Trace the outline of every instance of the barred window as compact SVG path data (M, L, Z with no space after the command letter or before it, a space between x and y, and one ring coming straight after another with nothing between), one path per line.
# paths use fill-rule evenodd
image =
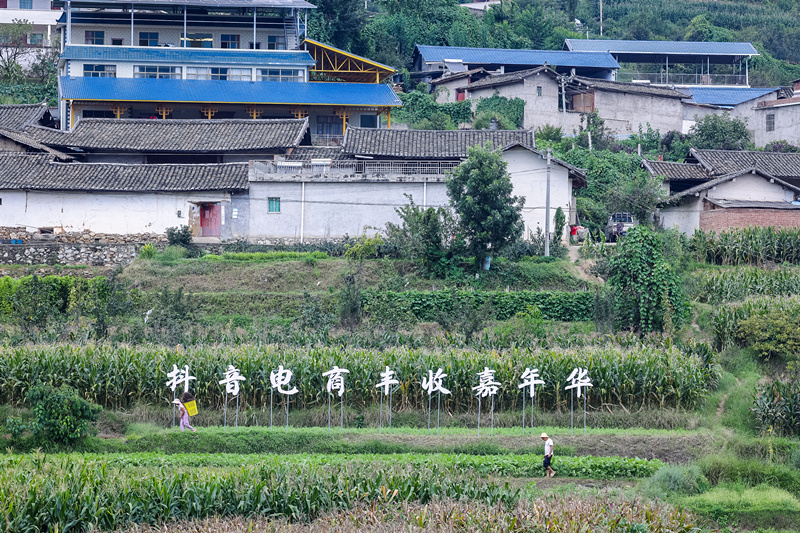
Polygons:
M766 117L766 131L769 132L773 132L775 129L775 115L773 114L767 114Z
M94 64L84 64L83 68L83 72L84 77L116 77L116 65Z

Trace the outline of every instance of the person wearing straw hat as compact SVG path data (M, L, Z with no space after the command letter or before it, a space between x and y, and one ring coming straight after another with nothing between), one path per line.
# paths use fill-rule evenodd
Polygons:
M553 440L547 434L543 432L540 437L545 442L544 447L544 453L543 466L545 469L545 477L554 477L556 473L551 467L551 461L553 454Z
M187 410L183 404L180 399L175 398L172 403L179 407L180 421L180 427L182 432L187 428L194 432L197 430L191 426L189 422L189 415Z

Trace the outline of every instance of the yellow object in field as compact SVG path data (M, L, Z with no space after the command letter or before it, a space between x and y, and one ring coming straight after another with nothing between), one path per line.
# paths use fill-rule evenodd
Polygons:
M184 404L184 405L186 409L189 416L193 416L197 415L198 411L196 404L196 401L191 401Z

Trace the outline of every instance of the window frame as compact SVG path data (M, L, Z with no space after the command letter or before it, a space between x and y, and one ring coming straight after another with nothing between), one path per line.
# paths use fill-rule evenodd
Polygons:
M41 47L44 46L44 41L45 37L44 33L38 32L28 32L26 41L28 45ZM34 42L33 36L39 36L38 42Z
M33 0L19 0L19 9L22 10L32 10L34 9L33 4Z
M267 35L267 50L286 50L286 37L279 35Z
M137 79L182 79L183 70L182 66L168 65L134 65L133 77Z
M280 197L267 197L268 209L267 213L277 214L281 213Z
M220 34L220 47L223 49L241 49L241 40L239 34ZM231 46L231 44L235 44L235 46Z
M100 78L103 77L116 78L116 64L91 64L83 63L83 77L96 77ZM97 68L102 66L102 69Z
M766 115L766 119L765 130L767 132L774 132L775 130L775 115L774 113L770 113Z
M85 44L90 45L104 45L105 35L105 30L85 30Z
M268 68L258 68L256 71L256 81L305 82L305 69L283 68Z
M140 31L138 39L138 46L143 47L158 47L159 32L144 32ZM147 44L143 44L144 41ZM147 37L142 38L146 35Z
M111 41L111 45L114 46L124 46L124 39L122 38L112 38Z

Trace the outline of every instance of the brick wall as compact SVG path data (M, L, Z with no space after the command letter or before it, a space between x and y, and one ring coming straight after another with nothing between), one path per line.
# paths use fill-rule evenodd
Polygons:
M778 227L800 227L800 210L766 209L732 208L722 209L705 210L700 213L700 228L707 231L712 230L717 232L732 228L757 227L773 226Z

